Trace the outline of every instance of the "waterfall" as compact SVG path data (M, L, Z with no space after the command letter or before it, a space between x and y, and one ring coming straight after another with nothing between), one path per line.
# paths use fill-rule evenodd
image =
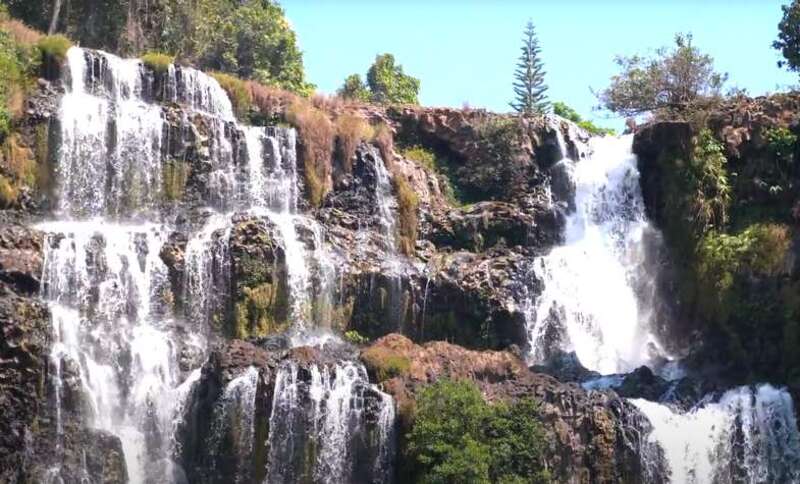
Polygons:
M394 405L392 398L370 385L363 365L344 360L331 367L312 365L309 369L309 380L305 381L300 377L301 370L296 363L290 362L281 367L276 378L268 446L270 450L269 463L266 482L293 482L309 480L320 483L361 482L384 482L390 479L391 459L390 445L393 439ZM371 478L356 478L357 469L369 443L361 441L367 433L375 434L379 443L378 450L370 470ZM370 401L379 406L379 422L367 422L365 409ZM314 457L311 470L296 464L306 462L309 457ZM312 451L316 456L305 455ZM310 439L311 445L304 439Z
M716 401L702 403L687 413L679 413L664 405L640 399L629 400L649 418L654 428L647 438L659 444L663 450L671 473L671 482L682 483L742 482L747 483L800 483L800 440L791 397L786 390L775 388L769 385L761 385L754 388L740 387L729 391Z
M89 422L95 427L121 436L132 482L145 482L148 464L170 459L173 418L182 403L181 399L167 397L179 383L176 337L172 334L171 321L157 317L164 312L162 296L167 285L166 269L158 256L165 232L157 225L124 226L87 221L46 223L39 227L47 233L43 280L43 296L51 308L54 340L52 357L56 370L55 385L57 432L63 432L62 419L70 415L80 415L87 407ZM61 370L65 361L77 366L84 401L71 402L70 408L63 408Z
M524 308L528 330L531 359L537 362L546 360L553 348L575 352L583 366L604 373L615 373L629 370L648 362L660 348L649 325L650 304L647 297L643 297L651 281L646 280L644 237L651 228L645 217L635 156L631 152L632 136L592 138L589 158L580 161L564 160L570 164L575 190L575 210L567 216L564 243L533 262L533 274L543 282L544 288L541 294L525 301Z
M255 409L259 372L255 367L249 367L240 375L230 381L226 386L216 409L209 443L212 455L218 454L224 444L223 437L227 431L234 437L232 443L238 462L237 469L247 469L249 461L254 457L253 452L255 441ZM235 475L233 482L248 482L248 475Z
M228 96L214 79L191 68L173 66L157 80L137 59L122 59L103 52L72 48L68 51L59 117L62 143L58 152L55 220L38 225L46 234L41 296L50 306L52 322L51 373L50 384L56 441L49 482L62 482L61 453L73 420L118 436L121 442L130 482L184 482L186 477L174 457L181 454L177 433L201 376L199 360L180 366L184 354L207 356L208 341L216 337L212 328L230 300L230 247L234 212L265 218L273 223L285 254L293 328L292 345L319 344L335 336L317 339L304 336L327 314L312 307L329 300L335 273L321 224L301 213L294 129L250 127L237 123ZM394 400L369 383L364 366L351 361L313 369L311 381L301 381L297 366L283 366L275 377L275 404L268 438L278 453L283 439L312 439L316 446L314 473L308 477L318 482L340 482L355 472L350 466L356 461L379 481L390 479L394 422ZM228 445L218 437L233 430L239 469L246 469L256 443L255 418L259 371L250 367L225 386L212 422L211 446ZM184 134L193 141L203 160L197 204L207 217L199 229L164 209L164 166L176 161ZM183 312L174 315L169 271L159 255L176 227L187 227L182 286ZM283 433L293 418L303 423L301 434ZM371 455L367 437L381 443L379 452ZM182 110L161 106L158 101L179 104ZM281 421L282 408L291 418ZM230 477L245 482L247 475Z
M65 217L120 216L134 209L152 209L161 189L161 139L164 123L161 107L142 101L141 64L138 60L125 60L100 52L89 52L73 47L67 52L68 80L59 111L62 141L57 168L60 213Z
M228 243L231 231L230 216L214 213L209 216L203 227L193 237L188 240L185 251L186 270L184 276L184 298L187 307L186 311L188 319L207 323L200 330L207 331L216 313L224 307L225 298L229 296L229 260Z
M574 186L574 209L567 217L563 244L533 262L533 275L543 282L543 292L537 297L528 299L524 307L528 326L531 361L546 361L553 348L575 352L582 365L606 375L583 383L586 390L603 389L620 385L624 376L618 374L649 363L664 355L651 326L654 297L653 281L646 257L646 238L653 230L645 216L635 156L631 152L632 136L592 138L588 156L580 161L563 160ZM718 398L711 394L689 412L681 413L664 404L640 399L629 400L651 421L652 429L647 436L649 445L642 447L644 469L649 469L664 456L674 483L781 482L800 483L800 441L791 397L787 391L760 384L757 388L742 387L730 390ZM569 153L563 139L558 137L561 153Z
M203 73L192 68L182 66L170 65L167 72L167 81L164 87L163 100L185 105L193 111L209 114L226 121L231 121L235 119L231 102L227 95L216 80Z
M379 151L373 147L371 149L376 177L376 186L375 191L378 219L382 234L386 240L387 249L393 253L397 247L397 224L395 212L396 212L397 204L392 192L391 177L386 167L385 162L381 157Z

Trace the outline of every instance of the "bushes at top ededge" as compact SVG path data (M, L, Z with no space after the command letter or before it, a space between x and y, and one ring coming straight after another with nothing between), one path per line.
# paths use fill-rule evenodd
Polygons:
M141 56L141 59L144 65L159 75L166 73L174 62L174 56L156 52L148 52Z
M292 103L286 113L286 120L298 129L300 145L300 159L303 165L303 172L308 198L313 207L319 207L330 187L331 161L335 131L333 124L325 113L315 108L306 102L299 100Z
M49 35L40 39L37 45L43 56L52 60L59 64L63 62L66 57L67 52L72 46L72 42L66 37L62 35Z
M592 122L588 120L584 120L574 109L562 102L553 102L553 113L563 118L573 122L590 134L602 136L607 135L615 135L615 130L609 128L605 128L597 126Z
M421 390L417 399L413 426L407 435L406 456L408 469L415 477L415 482L439 483L548 482L550 477L543 467L542 458L545 440L536 404L530 400L490 405L485 402L477 386L473 382L443 379Z
M367 72L366 83L362 82L359 74L352 74L346 78L343 86L338 90L338 94L344 98L362 102L369 100L373 102L387 104L419 104L418 97L421 83L418 79L404 73L402 66L395 63L395 57L391 54L386 53L376 56L374 62Z
M337 153L347 173L352 172L352 163L359 143L372 139L374 133L372 127L367 123L365 119L359 116L350 114L342 114L336 118L335 124L337 140Z

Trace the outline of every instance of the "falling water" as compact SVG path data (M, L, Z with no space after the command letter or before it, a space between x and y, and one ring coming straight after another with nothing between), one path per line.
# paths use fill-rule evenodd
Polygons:
M386 240L387 248L393 253L397 246L397 241L396 202L392 192L391 178L384 161L381 157L379 152L375 147L371 148L374 164L374 168L376 176L376 201L378 213L378 219L381 231Z
M631 400L651 421L653 429L648 438L662 447L671 473L671 482L692 484L737 482L748 483L800 483L800 440L791 397L786 390L777 389L769 385L761 385L755 388L741 387L726 392L718 401L705 403L687 413L679 413L665 405L640 399Z
M204 355L212 321L229 300L231 217L235 210L273 221L285 253L294 329L305 331L314 318L310 307L327 296L335 276L320 224L298 212L296 135L293 129L247 127L237 123L226 94L213 79L193 69L171 66L164 80L157 84L139 60L123 60L110 54L73 48L67 54L66 90L60 109L62 143L58 160L58 216L63 220L40 225L47 234L42 295L51 307L54 340L51 353L57 446L62 442L65 420L78 410L65 400L64 364L76 367L89 412L89 424L120 437L131 483L181 481L181 469L171 458L180 453L176 433L193 386L201 379L199 368L187 372L178 367L179 354L186 345L196 346ZM312 478L321 482L341 482L350 472L354 448L364 428L373 429L383 449L368 465L389 475L394 414L393 400L369 384L363 365L343 362L336 366L315 368L310 382L298 382L298 368L289 366L278 371L270 437L274 452L281 452L283 439L315 438L319 451ZM164 100L184 105L180 130L191 130L196 117L202 117L207 132L198 134L208 157L207 185L200 197L210 213L203 226L188 237L184 254L183 297L185 322L172 317L169 273L159 254L173 229L159 210L164 198L162 165L171 160L165 110L153 100ZM249 369L226 386L216 418L217 426L236 426L238 455L244 459L254 446L253 413L257 371ZM364 401L377 406L378 422L365 422ZM53 483L61 478L57 462L50 472ZM305 426L295 430L282 428L296 419ZM383 190L391 189L383 164ZM293 418L280 421L281 408ZM308 344L307 339L293 338L293 344ZM187 339L184 324L193 326ZM159 84L161 93L151 92Z
M212 213L201 230L188 240L185 251L186 269L184 275L184 300L186 304L186 312L189 320L207 323L198 330L207 331L216 314L223 308L230 281L228 244L231 230L230 217L222 214Z
M141 63L136 60L125 60L100 52L90 52L73 47L67 53L68 73L67 91L62 97L59 113L62 140L57 171L60 191L59 208L63 215L82 217L106 215L119 216L133 208L142 209L150 208L157 198L161 188L161 169L160 158L163 123L161 107L143 102L141 98Z
M590 146L592 154L586 159L574 163L573 176L575 187L575 210L567 217L564 244L534 262L533 273L544 282L544 290L538 297L528 300L525 306L532 360L545 361L553 347L576 352L581 363L588 368L603 373L615 373L629 370L648 361L657 343L649 327L649 306L638 289L643 284L644 247L643 236L651 228L644 214L635 155L631 151L632 136L593 138Z
M231 102L225 92L216 80L201 72L191 68L180 66L170 65L167 74L167 80L165 84L163 96L165 100L184 105L193 111L206 113L226 121L231 121L235 119Z
M42 295L51 307L53 334L51 358L55 373L53 388L58 446L62 443L64 420L87 406L89 424L120 437L131 482L159 481L177 470L171 459L175 449L174 431L190 388L200 375L192 371L183 381L177 355L180 344L204 346L203 338L188 340L177 337L175 321L169 318L167 270L159 255L169 230L161 224L137 221L156 209L161 196L162 137L165 125L161 108L144 100L148 95L141 61L120 59L109 54L73 48L67 54L66 91L60 102L61 140L57 170L59 186L58 213L64 221L41 224L40 228L47 233ZM64 402L63 364L68 362L77 369L81 394L78 401ZM110 223L106 218L137 220L133 223ZM53 469L54 476L60 474L57 464Z
M297 213L297 163L295 151L296 135L294 130L250 127L245 129L248 151L247 180L245 201L251 213L267 218L277 227L285 257L288 280L290 303L290 318L294 323L294 330L300 334L308 331L313 318L312 311L314 289L310 262L318 265L318 273L325 275L332 264L324 248L322 227L313 219ZM309 249L301 238L301 233L306 234L313 248Z
M332 366L310 366L310 381L301 381L299 365L290 362L281 367L276 378L270 421L268 482L291 482L306 479L321 483L352 482L359 455L357 439L365 437L367 423L365 419L366 392L372 392L379 408L379 419L374 430L378 434L379 444L373 471L375 478L388 479L386 472L391 469L390 447L393 438L394 414L393 399L370 385L364 367L356 363L345 361ZM315 449L316 457L309 475L303 475L303 467L295 464L309 458L304 454L310 448ZM315 447L309 447L304 439L312 439Z
M43 296L50 303L54 332L53 356L58 370L66 360L77 364L84 398L90 410L90 420L96 428L107 430L121 437L131 480L144 483L148 461L169 459L172 419L181 399L164 398L179 382L175 343L168 321L161 321L155 316L163 312L163 295L166 288L166 269L158 256L164 233L157 225L121 226L87 221L47 223L39 227L49 234L46 245L43 280ZM63 404L60 398L63 381L55 381L57 431L62 432Z
M255 367L248 367L243 373L230 381L226 386L215 410L214 420L209 443L212 455L218 454L222 450L223 438L226 433L232 436L233 454L237 457L239 474L233 477L233 482L246 482L249 477L245 470L249 468L248 464L253 458L253 452L255 441L255 407L259 373ZM231 452L226 447L225 452Z

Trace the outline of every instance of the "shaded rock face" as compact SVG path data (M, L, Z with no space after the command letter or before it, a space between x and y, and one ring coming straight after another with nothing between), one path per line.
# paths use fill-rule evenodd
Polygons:
M516 246L542 248L554 245L560 241L564 221L562 212L541 204L530 209L514 204L503 202L481 202L467 208L449 210L443 219L432 220L432 232L428 238L438 247L479 252L495 246L508 247Z
M476 352L443 342L433 342L421 346L400 335L384 336L362 351L361 356L371 374L382 381L384 388L396 399L403 425L412 425L415 394L420 388L441 378L474 380L488 401L498 401L531 398L540 403L540 415L547 433L546 464L556 482L592 483L597 482L642 482L645 475L647 482L667 482L663 458L645 464L643 455L658 456L658 450L641 438L650 430L648 420L636 409L611 391L588 392L573 384L564 384L551 377L531 372L518 357L508 352L498 351ZM413 475L412 463L401 463L401 471ZM408 363L405 367L396 371L398 359Z
M388 113L399 123L399 138L419 142L432 147L455 165L455 173L459 184L472 200L510 200L527 193L533 188L542 184L546 177L545 170L554 164L560 157L556 131L541 119L530 120L494 115L481 110L429 109L405 108L401 111Z
M517 303L521 292L518 284L530 258L544 252L561 240L566 206L550 197L541 181L534 191L518 195L513 201L481 202L469 207L452 207L441 193L438 176L412 161L397 157L392 160L393 169L407 179L419 197L420 238L413 257L405 258L386 250L385 243L376 235L375 188L376 179L375 168L377 151L362 144L357 151L351 175L341 178L327 198L318 216L327 229L327 237L339 259L339 283L334 292L333 327L356 330L367 337L377 337L397 330L419 341L445 339L473 347L498 348L512 344L527 345L523 316Z
M386 482L391 479L392 439L393 430L386 427L387 397L367 382L366 375L358 375L360 365L346 360L352 357L352 350L345 347L277 349L271 344L263 345L270 349L239 341L232 341L213 353L203 368L201 379L193 390L180 434L181 462L190 482L307 482ZM322 437L335 439L330 444Z
M768 97L734 99L713 109L701 124L678 121L655 122L641 127L635 135L633 149L638 156L641 186L647 213L663 233L668 257L658 283L674 317L673 333L703 343L687 361L690 365L711 370L735 385L764 380L788 382L792 388L800 388L795 369L800 362L795 356L798 307L795 297L799 273L797 265L797 210L800 193L800 173L796 168L800 97L796 94L780 94ZM732 257L719 269L729 272L728 290L712 295L703 289L714 282L698 282L703 267L715 267L712 260L701 260L703 241L713 235L698 228L690 209L696 188L688 182L687 167L691 163L701 130L708 130L726 158L724 169L731 202L726 209L726 221L714 227L715 233L736 236L757 224L775 227L787 240L784 253L766 243L759 243L760 250L770 251L780 267L764 273L748 261ZM725 299L722 305L714 301L716 297Z
M47 340L49 332L48 312L44 306L36 301L17 294L4 283L0 283L0 381L3 389L0 399L0 411L4 417L0 421L0 462L5 463L0 469L0 480L11 482L26 479L29 471L25 450L34 437L32 430L46 401L45 377L47 366Z

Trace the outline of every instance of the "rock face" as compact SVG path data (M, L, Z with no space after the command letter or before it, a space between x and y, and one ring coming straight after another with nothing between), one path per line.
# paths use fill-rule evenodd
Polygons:
M677 121L655 122L640 128L634 139L634 151L638 154L642 189L648 215L663 232L670 258L660 284L676 316L673 331L704 343L688 361L697 367L714 369L720 376L738 384L767 380L788 382L795 391L800 387L796 369L799 362L795 350L798 343L796 290L799 273L797 263L797 209L800 198L800 174L794 167L797 158L800 97L796 94L781 94L768 97L733 99L707 113L707 119L700 123ZM717 205L724 207L724 216L714 222L714 230L703 229L694 215L704 203L712 202L718 186L723 186L729 202ZM710 153L721 153L726 161L718 175L698 181L691 171L692 166L705 166ZM725 252L725 248L738 244L739 253Z
M532 257L544 253L561 240L564 220L571 198L569 182L564 180L563 166L557 162L565 151L579 159L578 144L586 139L567 124L521 121L480 111L473 112L443 109L413 109L381 111L377 109L364 115L394 125L398 142L426 147L448 166L446 179L478 203L455 207L443 194L443 173L403 157L401 148L388 160L375 160L377 153L364 144L357 149L352 174L339 179L318 213L345 272L334 296L333 327L352 329L372 338L397 330L418 341L445 339L471 347L494 348L527 344L524 319L519 303L520 293L536 288L535 281L522 290L516 281L535 278L528 265ZM396 176L403 176L419 198L419 233L415 253L409 258L394 256L369 228L377 225L375 206L376 162L393 166Z
M548 447L546 451L546 465L556 482L640 482L645 474L655 479L651 482L664 482L665 471L661 463L646 471L640 458L642 449L648 445L639 438L649 427L647 420L633 407L610 391L588 392L573 384L564 384L549 376L531 372L518 357L506 352L491 351L477 352L444 342L432 342L421 346L400 335L394 334L383 337L362 351L361 357L368 369L396 399L405 426L413 420L414 395L418 389L441 378L474 380L489 401L510 400L529 397L540 403L541 417L548 435ZM396 361L405 361L407 365L397 365Z

